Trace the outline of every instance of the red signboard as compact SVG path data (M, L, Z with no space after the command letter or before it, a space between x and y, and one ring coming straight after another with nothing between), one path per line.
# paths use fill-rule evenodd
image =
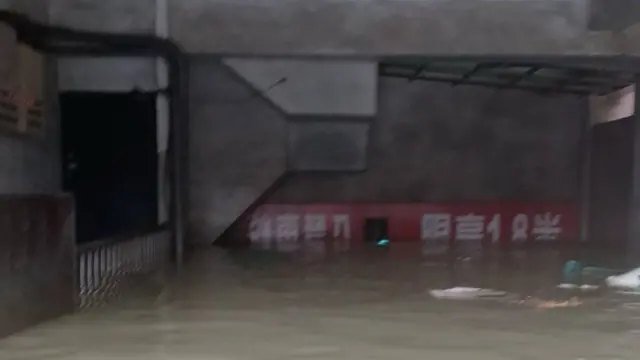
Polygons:
M353 246L364 242L364 230L367 219L386 219L388 226L388 237L391 242L420 242L428 243L504 245L514 243L551 242L573 241L578 239L578 207L571 204L537 203L473 203L467 204L321 204L291 205L269 204L261 206L251 216L248 224L248 234L253 244L276 243L286 247L294 247L301 243L328 239L341 242L345 246Z

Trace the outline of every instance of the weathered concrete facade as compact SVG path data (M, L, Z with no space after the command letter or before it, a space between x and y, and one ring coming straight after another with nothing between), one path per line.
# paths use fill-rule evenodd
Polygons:
M587 205L584 216L588 219L587 237L590 243L608 248L616 248L625 249L631 263L635 265L640 255L640 242L638 238L639 225L638 218L640 191L638 185L638 177L640 173L640 129L637 108L639 99L636 85L602 97L594 97L590 99L590 120L588 155L588 161L584 169L584 178L588 179L585 197Z
M215 236L284 170L361 170L366 165L370 169L365 175L299 175L273 199L305 202L311 192L316 198L364 199L379 191L399 201L504 198L567 200L575 199L577 148L573 147L582 135L581 121L586 115L586 104L574 99L545 99L517 93L495 93L474 88L453 90L437 85L425 91L425 84L395 85L385 79L381 107L377 109L378 89L374 62L356 60L349 65L330 61L233 58L238 55L335 56L354 56L360 59L399 54L440 55L580 55L634 53L640 48L640 32L636 31L637 8L631 3L625 5L624 17L620 17L620 2L579 0L380 1L364 2L350 0L305 2L238 0L143 0L139 1L53 0L49 9L52 23L84 29L115 32L156 33L160 4L167 4L168 36L178 41L187 52L229 57L224 62L244 81L228 80L228 69L210 60L198 59L190 78L199 84L210 78L210 85L192 85L191 154L191 223L195 232L207 237ZM62 89L117 89L156 88L154 60L62 60L60 68ZM278 139L251 152L239 146L249 134L223 119L255 121L259 130ZM240 110L215 98L229 98L224 86L256 99ZM260 92L277 108L276 115L259 115ZM398 176L409 172L393 191L386 192L384 183L387 172ZM269 129L257 121L258 117L275 118L269 122L285 124L285 116L296 124ZM278 146L277 165L264 162L260 175L256 167ZM223 135L237 138L225 148L211 140ZM498 161L508 164L496 174L481 169ZM246 177L257 176L254 182L242 185L239 173ZM519 105L503 108L494 97ZM235 163L247 172L232 169L228 164ZM206 119L213 117L219 111L213 126ZM464 126L471 126L474 131L464 132ZM321 151L332 145L333 153ZM431 116L418 121L423 112ZM327 153L324 157L302 156ZM337 159L351 159L338 165ZM549 155L558 150L563 156ZM459 103L470 104L466 110Z
M191 228L198 240L211 241L223 231L283 174L303 168L338 169L362 168L366 160L366 146L369 126L377 107L377 79L375 63L362 61L335 61L230 59L223 63L209 57L194 57L191 68L190 173ZM359 119L354 134L353 119ZM342 149L351 154L351 158L345 157ZM335 157L327 150L337 150ZM323 157L316 154L330 154Z
M22 51L22 56L16 41L15 34L10 28L0 24L0 88L15 93L20 86L25 86L30 97L44 101L45 121L45 128L42 136L31 136L17 135L10 132L0 134L0 194L51 194L60 192L60 167L59 126L56 111L55 91L56 87L55 60L34 53ZM12 8L22 11L37 19L46 20L46 9L42 2L28 1L23 2L15 1ZM26 63L33 68L20 72L18 62ZM22 75L27 75L28 79L20 79Z
M636 53L640 48L637 31L622 31L638 22L640 12L632 1L574 0L472 0L450 1L435 0L413 1L406 0L362 2L353 0L304 2L284 0L261 1L251 0L168 0L170 36L180 42L188 52L214 54L343 55L426 54L437 55L538 54L616 54L621 52ZM53 22L80 28L126 32L152 32L155 0L126 1L54 0L50 8Z
M587 99L570 96L543 97L520 91L500 91L470 86L452 87L448 85L381 78L378 113L371 131L367 171L361 174L341 175L297 174L268 201L275 203L349 202L359 201L388 202L436 202L505 200L575 202L579 199L578 185L580 144L588 115Z
M377 65L376 61L354 60L280 59L228 58L224 61L267 98L286 113L290 122L287 139L288 169L292 171L359 171L364 169L366 165L368 134L371 122L377 111Z
M17 43L15 32L0 23L0 89L3 93L2 106L12 112L4 112L4 120L17 113L18 126L3 126L4 131L0 133L0 212L2 220L0 246L0 336L4 336L72 311L75 304L75 239L73 231L69 231L74 217L73 199L61 196L61 170L56 93L56 61ZM41 21L47 21L47 2L39 0L0 1L0 8L17 10ZM27 131L21 126L30 120L29 111L34 109L41 111L44 126L37 132Z
M292 115L319 115L328 116L332 115L365 117L375 115L377 108L377 65L376 61L352 60L338 60L326 61L310 59L246 58L228 58L224 61L258 90L264 92L268 98L285 112Z
M189 175L190 183L190 228L193 241L212 242L219 235L263 192L286 171L286 115L266 99L256 93L252 87L225 65L210 59L196 59L191 62L190 103L191 118L190 123Z

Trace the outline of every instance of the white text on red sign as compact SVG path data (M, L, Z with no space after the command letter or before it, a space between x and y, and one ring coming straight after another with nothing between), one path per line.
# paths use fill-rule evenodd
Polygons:
M427 240L453 239L460 241L490 239L493 243L501 240L502 218L501 214L495 214L489 217L472 213L459 216L453 216L447 213L427 213L422 216L421 227L421 240ZM533 224L530 224L530 216L521 213L514 216L511 222L510 237L511 241L526 241L530 236L537 240L556 240L562 232L561 221L561 215L556 215L548 213L533 215Z
M318 239L322 239L327 237L349 239L351 238L351 223L349 214L336 214L329 216L325 214L309 213L303 215L291 213L272 216L264 214L252 217L249 226L249 236L251 240L255 241L267 239L290 240L295 240L302 238L309 240Z

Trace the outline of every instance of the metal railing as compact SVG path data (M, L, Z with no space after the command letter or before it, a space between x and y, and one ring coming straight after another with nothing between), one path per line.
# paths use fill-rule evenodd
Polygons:
M163 269L170 262L170 232L165 229L160 229L154 232L140 235L94 242L80 246L77 251L78 291L78 309L84 309L99 306L121 295L124 289L124 284L131 275L152 273Z

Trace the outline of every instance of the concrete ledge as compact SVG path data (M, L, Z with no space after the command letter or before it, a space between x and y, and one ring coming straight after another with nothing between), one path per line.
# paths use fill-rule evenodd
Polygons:
M194 0L170 0L170 33L190 52L199 53L252 54L309 54L356 55L423 54L427 55L482 54L601 54L611 53L607 34L588 33L589 0L516 1L512 0L473 0L442 1L434 0L412 1L408 0L340 1L320 0L316 1Z

